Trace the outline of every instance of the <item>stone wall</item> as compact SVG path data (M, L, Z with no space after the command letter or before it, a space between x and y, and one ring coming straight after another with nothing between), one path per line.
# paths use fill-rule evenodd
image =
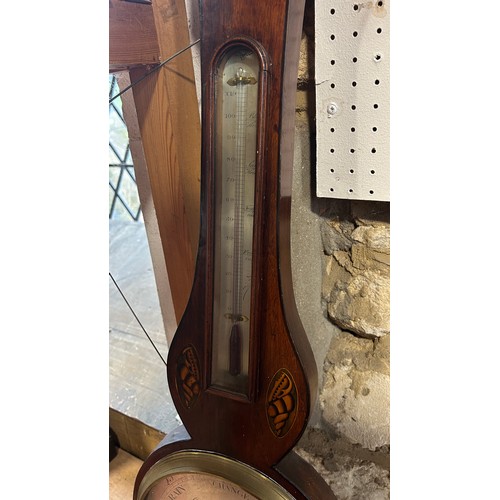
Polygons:
M309 426L296 451L313 464L331 486L339 500L380 500L389 498L389 382L390 228L388 203L324 199L315 198L314 61L314 2L307 0L302 44L297 99L294 177L292 204L292 266L297 306L314 351L320 374L319 399Z

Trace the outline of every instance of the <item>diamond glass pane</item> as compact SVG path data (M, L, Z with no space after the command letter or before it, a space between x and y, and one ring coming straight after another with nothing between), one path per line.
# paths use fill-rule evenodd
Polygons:
M109 180L111 184L115 189L117 185L120 175L121 167L117 166L119 167L110 167L109 170Z
M137 190L137 185L133 179L128 173L124 171L120 188L120 195L122 199L126 200L128 207L135 215L140 207L140 203Z
M129 142L127 130L117 111L110 105L109 114L109 140L113 150L117 153L120 160L120 162L125 162L125 158Z
M128 133L123 116L121 98L117 97L109 106L109 218L125 220L142 220L140 202L135 177L132 158L130 153ZM109 75L109 93L110 99L120 91L115 76Z

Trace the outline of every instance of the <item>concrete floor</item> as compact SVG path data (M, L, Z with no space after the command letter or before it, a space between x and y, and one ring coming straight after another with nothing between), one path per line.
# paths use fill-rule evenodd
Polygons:
M165 433L169 432L179 425L176 411L171 399L167 383L165 366L138 323L110 278L109 283L109 403L110 407ZM168 350L145 229L143 223L115 221L111 220L109 224L109 270L139 319L162 355L166 360Z

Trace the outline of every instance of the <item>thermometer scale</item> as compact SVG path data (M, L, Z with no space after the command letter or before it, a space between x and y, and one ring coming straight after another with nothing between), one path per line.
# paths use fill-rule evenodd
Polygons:
M214 301L214 347L213 374L214 382L233 389L245 392L248 376L251 297L252 250L254 217L255 173L257 151L258 61L254 53L246 49L237 48L232 50L223 58L217 79L218 95L222 102L220 114L221 128L220 153L216 148L216 163L222 167L216 183L216 242L220 247L215 253L221 257L216 261Z

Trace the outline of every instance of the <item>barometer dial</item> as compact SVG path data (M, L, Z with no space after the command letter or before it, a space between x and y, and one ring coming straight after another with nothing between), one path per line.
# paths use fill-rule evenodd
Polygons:
M234 483L218 476L201 473L178 473L159 479L153 486L146 496L146 500L240 500L243 498L247 500L259 500Z
M191 450L186 450L174 453L160 461L148 472L144 479L139 493L144 500L294 500L292 496L277 483L257 470L242 463L217 454Z

